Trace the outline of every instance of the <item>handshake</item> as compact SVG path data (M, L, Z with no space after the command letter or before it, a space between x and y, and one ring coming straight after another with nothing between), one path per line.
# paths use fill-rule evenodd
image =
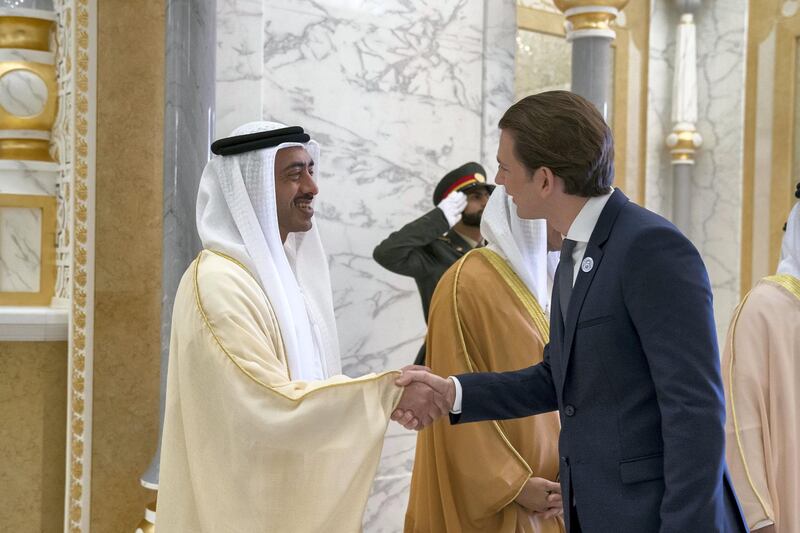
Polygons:
M456 388L454 382L450 379L446 379L433 374L428 366L410 365L402 368L402 375L395 381L396 385L404 387L404 391L399 403L390 418L399 423L407 429L418 430L428 426L441 416L447 415L454 405Z
M392 420L396 421L408 429L419 430L430 425L439 417L447 415L454 405L456 388L452 379L445 379L432 373L428 367L415 365L403 367L401 376L395 381L396 385L404 387L404 391L399 403L391 416ZM534 516L540 516L546 519L563 514L563 504L560 483L533 476L528 479L515 499L515 502Z

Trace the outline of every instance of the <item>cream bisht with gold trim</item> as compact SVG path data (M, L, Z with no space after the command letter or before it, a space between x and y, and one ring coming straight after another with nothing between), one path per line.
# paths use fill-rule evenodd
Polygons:
M212 159L205 171L198 201L198 228L205 248L186 272L178 289L174 305L156 528L159 532L360 531L362 516L379 459L388 420L403 390L393 385L398 373L371 374L354 379L339 375L338 349L326 259L316 229L288 240L284 251L278 231L273 176L274 156L279 147ZM305 143L314 160L319 159L315 143Z

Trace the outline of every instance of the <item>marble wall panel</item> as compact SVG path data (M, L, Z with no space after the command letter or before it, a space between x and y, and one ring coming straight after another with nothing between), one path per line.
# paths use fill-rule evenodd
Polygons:
M217 49L216 53L215 88L217 96L215 103L216 111L215 138L225 137L239 125L261 118L263 97L261 89L264 66L263 57L264 27L263 17L264 7L263 0L216 0L216 35Z
M708 269L713 291L718 334L723 337L739 298L743 125L745 49L747 0L717 0L713 2L703 2L695 14L697 30L698 86L698 129L705 143L698 152L693 172L692 191L692 218L689 236L701 253ZM672 214L672 170L664 139L671 129L670 114L676 27L680 16L673 3L656 1L652 5L648 109L647 207L668 217Z
M675 34L679 18L671 3L654 0L651 4L651 21L649 41L649 48L647 122L647 152L645 202L646 207L666 217L671 217L672 193L672 171L669 152L665 145L665 139L672 129L671 117L672 83L674 72Z
M167 24L164 141L162 291L161 319L160 429L163 425L168 359L174 298L180 281L186 269L202 247L196 228L196 201L201 175L210 155L210 144L214 138L214 109L216 41L216 0L170 0L167 5ZM157 485L160 460L160 446L143 477L146 483Z
M412 280L383 270L371 257L373 248L392 231L433 208L431 197L434 186L448 170L472 159L486 165L489 176L494 176L498 118L513 100L515 9L514 0L417 2L365 0L337 1L221 0L217 11L217 135L224 135L240 123L261 118L304 126L322 146L316 217L329 255L344 369L350 375L401 367L412 362L425 330L418 293ZM366 532L401 532L416 436L393 424L389 429L380 468L365 515Z
M483 142L481 162L486 168L490 181L493 181L497 171L496 155L500 134L498 123L504 112L515 100L514 74L517 30L515 0L498 0L484 3L484 21L483 60L484 68L482 114L483 112Z
M42 213L41 209L33 208L0 207L0 291L7 292L28 292L35 293L39 291L41 246L41 223Z
M727 330L734 309L739 301L742 186L743 178L743 147L745 50L748 2L744 0L717 0L704 3L697 14L699 115L698 130L703 134L704 146L696 164L693 179L692 238L700 250L708 268L715 299L715 314L721 339Z
M21 8L28 9L51 10L53 9L53 0L0 0L0 8Z
M0 173L2 173L2 180L0 180L0 194L10 194L52 196L56 195L57 168L56 164L25 161L8 160L0 162Z

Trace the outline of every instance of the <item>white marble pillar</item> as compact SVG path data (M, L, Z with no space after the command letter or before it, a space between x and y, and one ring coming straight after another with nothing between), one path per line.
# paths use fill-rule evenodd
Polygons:
M696 36L693 12L701 4L701 0L676 0L677 6L682 13L677 32L675 55L675 68L672 97L672 111L671 118L673 125L672 132L666 137L666 143L670 150L674 174L673 221L682 232L691 238L691 207L692 203L691 182L696 150L702 145L702 137L696 129L697 115L697 75Z
M696 152L691 181L691 210L689 234L700 252L708 269L714 295L714 307L718 336L724 339L733 311L739 300L743 139L746 24L749 2L745 0L716 0L702 3L695 12L697 65L697 132L702 134L702 150ZM672 84L675 74L676 27L680 24L680 13L671 2L656 1L652 3L648 100L648 137L646 185L646 207L670 218L674 209L672 156L663 141L672 131Z
M165 108L163 206L160 402L159 436L154 457L141 479L142 486L152 490L158 489L160 454L164 412L172 312L175 294L181 278L188 266L201 249L195 219L197 192L202 171L210 156L209 148L214 132L215 61L216 37L216 0L168 0L167 5L166 27L167 26ZM145 512L145 519L139 527L147 532L147 524L155 518L155 506L151 505Z

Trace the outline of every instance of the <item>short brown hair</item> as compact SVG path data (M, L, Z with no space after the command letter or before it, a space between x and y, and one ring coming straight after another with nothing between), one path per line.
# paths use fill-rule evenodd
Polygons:
M586 197L598 196L610 192L614 176L614 149L611 131L602 116L591 102L578 95L568 91L548 91L523 98L508 109L499 122L499 127L510 132L514 140L514 154L531 173L541 167L548 167L565 182L565 190L568 194Z

